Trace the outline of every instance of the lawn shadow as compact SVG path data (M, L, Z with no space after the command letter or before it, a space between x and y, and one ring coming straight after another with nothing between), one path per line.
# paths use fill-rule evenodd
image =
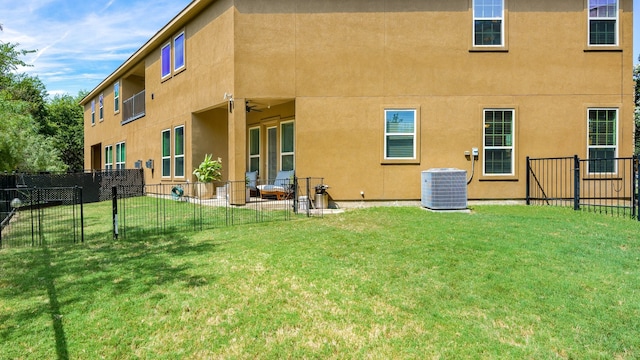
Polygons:
M200 286L214 280L191 276L190 256L215 251L217 246L214 242L194 243L186 234L176 233L164 235L149 235L142 237L129 236L123 240L104 239L81 244L56 244L13 251L3 257L7 269L21 269L21 271L3 274L3 278L0 282L0 297L10 299L17 305L12 313L0 313L0 320L7 325L0 328L0 342L20 342L21 324L31 324L42 320L44 316L50 317L57 359L66 359L70 357L68 347L75 339L68 338L64 328L65 310L79 306L90 306L101 296L147 297L151 299L162 295L161 290L170 284L181 282L180 286L187 288ZM49 300L43 303L41 299L43 295Z

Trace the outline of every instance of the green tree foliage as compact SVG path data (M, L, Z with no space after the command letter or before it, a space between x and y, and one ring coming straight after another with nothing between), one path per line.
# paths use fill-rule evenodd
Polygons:
M38 78L16 72L20 66L27 66L20 58L31 51L18 49L18 44L5 43L0 41L0 171L59 171L68 169L67 165L60 160L60 152L56 147L56 128L48 119L46 99L47 95L45 87Z
M6 92L0 90L0 171L60 171L66 168L65 164L59 159L59 151L54 147L53 140L37 132L38 126L28 111L29 106L27 102L10 99Z
M635 110L634 114L635 124L635 137L634 135L635 143L635 154L640 154L640 63L634 67L633 77L635 85Z
M53 133L53 142L55 146L60 152L61 159L71 171L78 171L83 169L84 164L83 119L83 112L82 108L79 104L82 94L80 94L75 98L69 95L56 96L47 103L48 124Z

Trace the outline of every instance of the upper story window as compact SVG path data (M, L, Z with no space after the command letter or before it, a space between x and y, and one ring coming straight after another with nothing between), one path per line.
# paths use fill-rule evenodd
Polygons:
M618 45L618 0L589 0L589 45Z
M95 100L92 100L91 103L91 124L94 125L95 125Z
M99 119L101 122L104 118L104 98L103 94L100 94L99 97Z
M119 110L120 99L120 95L119 82L115 82L117 83L114 83L114 90L113 88L114 96L114 113L118 113L120 109Z
M166 78L171 75L171 44L169 43L165 45L164 45L161 50L161 77L162 79Z
M474 23L473 46L504 46L504 0L473 0L473 19Z
M385 109L384 119L385 117L384 159L402 160L409 159L416 159L416 149L417 145L416 136L416 116L417 112L416 109Z
M590 159L588 163L588 171L590 174L599 173L613 173L617 172L616 163L614 159L617 155L617 125L618 109L604 108L593 108L588 110L588 158Z
M185 33L183 30L171 40L161 47L160 61L161 63L161 77L163 80L182 70L186 67L186 38Z
M174 38L174 71L182 70L185 66L185 36L184 31Z
M485 109L483 122L484 124L484 154L483 158L485 175L514 175L514 150L515 110L511 109Z

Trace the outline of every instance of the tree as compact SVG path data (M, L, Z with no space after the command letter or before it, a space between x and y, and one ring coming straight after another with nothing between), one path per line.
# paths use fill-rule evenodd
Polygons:
M38 127L28 111L29 103L9 99L6 92L0 91L0 171L60 171L65 169L64 163L59 160L58 150L54 147L52 139L45 137L37 132Z
M38 78L15 73L19 66L27 66L19 57L31 52L26 50L18 50L18 44L0 42L0 171L58 171L67 169L65 165L60 159L59 152L55 147L51 136L53 132L49 129L46 111L46 93L44 85Z
M79 171L83 169L84 165L83 117L83 110L79 103L81 99L82 93L75 98L69 95L57 95L47 103L48 124L53 132L53 142L55 146L60 152L61 159L71 171Z
M635 84L635 109L634 113L635 125L635 132L634 136L635 142L635 154L640 154L640 63L634 67L633 77Z

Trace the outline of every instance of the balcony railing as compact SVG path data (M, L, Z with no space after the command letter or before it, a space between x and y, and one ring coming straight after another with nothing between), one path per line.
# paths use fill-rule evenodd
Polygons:
M123 117L122 124L128 123L144 116L145 116L145 89L123 102Z

